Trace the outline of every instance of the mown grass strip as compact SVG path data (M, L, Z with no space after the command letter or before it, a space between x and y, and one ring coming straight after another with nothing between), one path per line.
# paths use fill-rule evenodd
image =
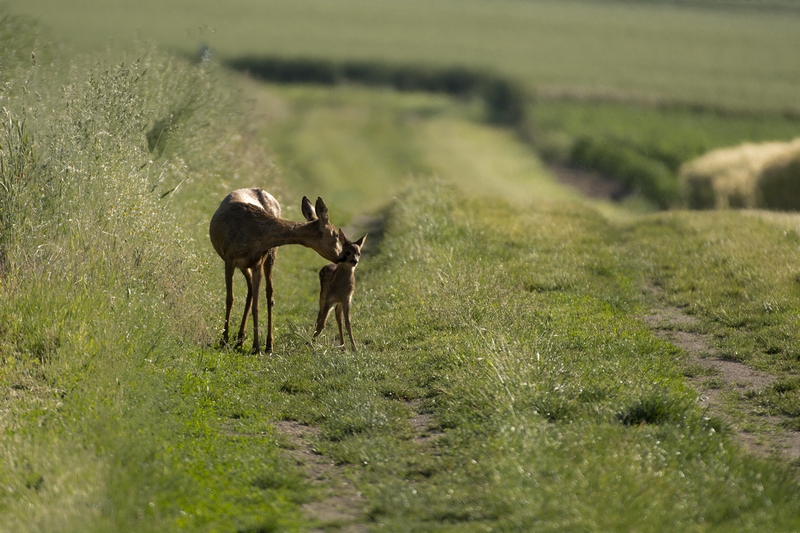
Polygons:
M787 531L797 527L798 488L790 472L778 463L743 455L718 420L704 418L683 376L681 351L655 337L644 325L642 284L654 273L634 251L642 246L633 228L620 227L574 203L518 211L501 202L465 199L447 185L421 186L398 200L390 213L380 253L360 265L355 328L364 348L356 354L341 354L324 344L309 348L300 338L290 346L294 365L290 385L279 388L292 408L283 414L322 427L318 449L349 466L372 504L372 519L388 530L520 529L555 530L576 527L587 530L728 528L739 530L764 527ZM408 420L416 408L430 414L443 433L428 450L416 443ZM643 224L656 229L662 223L654 219ZM711 497L724 490L729 499Z

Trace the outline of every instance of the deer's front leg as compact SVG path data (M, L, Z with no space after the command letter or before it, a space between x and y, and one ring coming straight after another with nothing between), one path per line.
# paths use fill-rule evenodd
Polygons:
M350 304L346 301L343 305L343 312L344 316L345 324L350 340L353 351L357 351L356 345L352 331L352 327L350 315ZM342 344L344 344L344 338L342 338Z
M263 272L263 263L260 262L250 269L252 276L252 306L253 328L253 345L251 353L255 355L260 353L261 349L259 341L259 297L260 285Z
M325 301L321 298L320 305L320 309L317 318L316 325L316 329L313 338L315 338L322 332L325 327L326 322L329 314L331 310L331 306L328 306Z
M336 304L336 318L338 326L340 346L342 349L346 351L346 344L343 333L342 320L342 315L343 313L341 304Z
M268 308L268 324L266 345L265 348L267 353L272 353L274 348L273 327L274 292L272 271L276 258L277 248L271 248L267 254L264 265L264 275L266 286L265 290Z

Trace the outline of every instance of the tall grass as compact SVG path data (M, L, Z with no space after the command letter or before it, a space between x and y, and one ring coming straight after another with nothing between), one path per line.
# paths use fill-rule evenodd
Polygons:
M210 254L192 239L206 236L208 205L220 201L226 180L249 173L264 162L243 134L240 103L212 64L194 65L142 45L126 59L102 55L76 57L54 54L50 60L34 46L36 62L31 62L29 46L36 45L26 26L3 14L0 36L18 56L3 56L0 110L0 381L3 391L0 421L0 529L6 531L74 531L173 530L194 520L238 522L239 527L272 520L283 503L273 498L273 511L220 513L220 502L192 494L216 477L205 465L220 461L204 418L204 387L193 371L198 349L217 335L210 308L216 303L207 284ZM261 458L241 453L229 468L253 469L269 452ZM242 486L231 490L248 491L248 481L243 475ZM185 195L186 189L201 191L194 197ZM259 170L262 180L269 171L269 165ZM183 466L188 457L195 461L190 469Z

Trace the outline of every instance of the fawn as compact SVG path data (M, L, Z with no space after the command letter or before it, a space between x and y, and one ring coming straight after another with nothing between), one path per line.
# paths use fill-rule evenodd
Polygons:
M340 340L342 349L346 351L346 343L344 338L342 322L343 317L353 351L357 350L353 336L350 315L350 308L355 287L355 277L354 272L360 258L362 248L365 242L367 235L354 242L349 242L340 229L339 235L342 243L342 251L336 263L326 265L319 271L320 287L320 308L316 323L316 330L313 336L315 338L321 333L324 328L331 309L335 306Z
M272 312L274 303L272 271L276 257L278 245L299 244L310 248L329 260L336 260L340 255L343 244L347 242L329 221L327 206L321 198L317 198L315 207L306 196L302 200L302 212L307 222L299 223L281 219L281 207L277 200L267 192L256 188L234 190L223 200L210 221L209 235L213 246L225 263L226 299L226 312L221 344L225 346L228 342L230 316L233 302L233 277L235 269L240 269L246 280L248 289L243 316L237 339L237 347L242 347L248 315L252 307L253 323L253 353L260 353L258 329L259 291L262 276L266 282L266 295L268 307L268 327L265 347L268 353L273 351L273 335Z

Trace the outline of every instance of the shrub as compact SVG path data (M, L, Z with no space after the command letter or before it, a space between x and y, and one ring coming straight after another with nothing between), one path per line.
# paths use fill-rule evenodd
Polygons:
M626 145L608 140L589 137L584 137L577 140L572 149L570 156L571 163L615 178L628 189L639 193L662 209L668 208L679 200L679 187L677 181L667 166L662 162L642 154Z

